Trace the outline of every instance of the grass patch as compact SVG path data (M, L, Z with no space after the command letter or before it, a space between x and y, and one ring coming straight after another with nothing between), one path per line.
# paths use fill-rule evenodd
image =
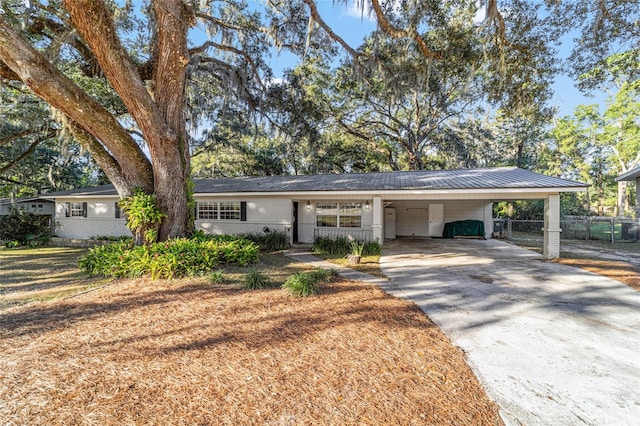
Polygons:
M301 272L289 276L282 286L289 294L299 297L307 297L312 295L319 294L320 282L328 282L333 277L337 276L336 271L319 268L313 271Z
M257 290L276 286L272 283L267 275L259 271L255 268L250 268L245 275L243 284L243 288L247 290Z
M104 279L89 278L77 268L78 259L89 251L87 249L51 247L0 249L0 309L37 301L45 301L69 296L89 290L105 283Z
M343 266L384 279L388 278L382 271L379 265L380 256L376 255L370 256L363 256L359 264L355 264L349 263L347 259L344 255L314 254L316 256L337 265Z

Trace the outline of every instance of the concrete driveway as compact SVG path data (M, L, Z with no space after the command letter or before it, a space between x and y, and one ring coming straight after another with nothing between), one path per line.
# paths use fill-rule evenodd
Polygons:
M620 283L576 268L547 261L537 254L498 240L454 240L432 239L401 241L385 245L380 267L391 280L381 286L389 293L412 300L465 352L470 365L490 396L501 408L503 418L508 425L640 425L640 293Z

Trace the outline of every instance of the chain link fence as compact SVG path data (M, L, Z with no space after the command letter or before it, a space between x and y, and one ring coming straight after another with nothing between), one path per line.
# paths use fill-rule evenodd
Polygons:
M618 242L636 242L640 241L640 219L624 218L592 217L567 217L559 223L562 230L561 239L580 240L595 240L608 241L613 243ZM534 236L536 235L543 236L544 221L540 220L526 220L494 219L494 233L498 233L509 237L513 235L522 234Z

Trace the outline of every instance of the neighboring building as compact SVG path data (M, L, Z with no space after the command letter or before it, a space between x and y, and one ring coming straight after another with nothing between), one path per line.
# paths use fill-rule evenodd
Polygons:
M194 195L196 202L196 228L214 234L260 233L270 229L286 232L292 243L312 243L317 236L340 236L379 241L401 237L441 237L445 223L463 220L476 220L484 222L485 236L490 238L493 226L492 205L495 201L541 199L545 201L545 257L558 257L560 252L560 193L586 191L587 184L548 176L516 168L488 168L434 171L380 172L376 173L254 177L196 180ZM106 235L130 235L117 204L118 196L111 185L41 195L55 201L57 233L60 237L81 238Z
M35 197L29 198L20 198L13 201L8 198L4 198L0 199L0 216L8 215L12 208L14 207L22 211L30 212L39 215L46 216L50 222L53 218L55 211L55 202L50 199Z
M634 203L634 209L636 216L636 218L640 218L640 167L637 167L623 174L618 176L615 180L617 182L636 182L636 191Z

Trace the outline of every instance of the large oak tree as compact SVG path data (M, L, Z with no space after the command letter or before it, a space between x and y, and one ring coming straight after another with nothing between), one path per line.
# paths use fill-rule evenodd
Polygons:
M160 210L166 215L159 232L159 239L187 235L193 225L189 210L190 132L196 132L198 123L211 124L226 107L229 99L242 99L242 105L256 111L262 110L261 93L268 92L269 69L264 58L273 47L304 55L312 50L323 51L330 57L335 55L335 45L352 58L355 67L379 59L353 49L325 23L313 0L267 1L263 12L240 0L217 1L153 0L142 2L106 0L58 0L31 2L6 0L0 3L0 76L3 81L21 82L52 107L67 129L93 158L122 196L130 195L136 187L156 195ZM381 32L391 39L402 40L429 61L441 61L444 56L436 42L422 36L430 29L447 27L447 7L477 8L477 1L459 0L450 4L433 1L403 3L400 11L392 1L370 0L371 14L377 21ZM87 76L106 79L126 111L118 111L93 96L65 73L64 64L73 64ZM504 20L498 12L496 0L488 0L486 26L493 38L488 43L497 48L497 57L504 58L504 51L523 52L527 49L509 41Z

